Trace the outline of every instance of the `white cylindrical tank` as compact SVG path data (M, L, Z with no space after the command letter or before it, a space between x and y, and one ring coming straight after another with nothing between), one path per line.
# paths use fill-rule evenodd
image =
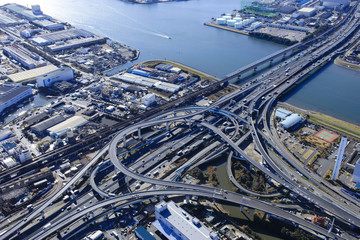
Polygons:
M240 17L236 17L232 20L235 20L237 22L241 22L242 20L242 18Z
M235 23L235 28L239 29L243 27L243 23L241 22L237 22L239 23Z
M228 26L230 26L234 27L236 22L236 20L228 20L227 23Z
M217 18L216 21L217 24L221 25L225 25L227 21L226 20L225 18Z
M233 17L226 15L222 17L227 20L233 19L231 18Z

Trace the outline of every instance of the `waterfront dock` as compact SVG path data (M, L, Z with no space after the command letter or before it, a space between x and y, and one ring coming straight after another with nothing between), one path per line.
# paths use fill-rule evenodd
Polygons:
M238 33L246 35L249 35L249 33L243 30L238 29L231 27L220 25L215 23L215 21L208 21L210 22L205 22L204 25L213 27L226 30L229 31Z

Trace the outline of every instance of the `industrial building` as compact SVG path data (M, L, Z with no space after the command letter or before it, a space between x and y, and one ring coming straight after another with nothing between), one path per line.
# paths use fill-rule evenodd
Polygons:
M51 21L52 20L48 20L44 19L46 20L36 20L32 21L33 24L40 27L48 30L53 31L63 30L65 28L64 24Z
M16 25L25 23L25 20L21 20L14 17L14 16L7 13L1 9L0 10L0 26L14 26Z
M148 94L142 97L141 102L142 100L142 105L143 103L146 107L150 106L156 102L156 95L152 93L153 94Z
M303 117L299 114L295 114L293 113L285 118L284 120L280 122L280 126L284 128L284 129L288 129L293 127L298 124L304 121Z
M292 114L292 112L288 110L282 108L278 108L275 113L276 118L282 120L283 120L288 116Z
M153 224L163 235L169 239L193 240L194 239L199 240L218 239L217 233L210 231L200 223L199 219L192 216L181 208L176 205L173 201L166 202L162 201L155 206L155 212L156 220Z
M88 123L88 121L82 117L80 116L74 116L62 122L47 129L49 135L54 136L54 135L59 136L66 134L67 130L70 129L75 129L84 125Z
M85 38L77 39L72 39L62 42L56 42L55 44L47 46L47 47L50 51L54 52L71 49L82 47L84 47L96 44L102 44L106 42L106 39L102 37L97 36L94 36Z
M350 0L323 0L322 3L323 6L329 9L333 9L342 8L349 6L350 2Z
M143 226L139 226L139 227L135 229L135 233L137 237L141 240L156 240Z
M4 111L5 109L14 105L26 98L30 97L32 94L32 90L30 87L14 85L5 85L1 87L0 88L0 113Z
M7 76L12 82L19 83L24 83L37 80L36 79L36 77L46 74L59 68L55 66L50 64L51 65L46 65L46 66L33 69L13 74Z
M8 129L4 129L0 131L0 141L2 141L8 138L13 134L11 130L7 128Z
M307 8L302 8L298 11L300 16L301 15L308 17L311 17L315 15L316 13L316 9L314 8L305 7Z
M16 45L11 45L13 46L7 46L3 47L3 51L4 55L5 55L13 59L14 59L28 69L31 69L43 66L47 65L46 64L46 62L40 58L40 56L20 46Z
M164 91L173 93L178 91L182 88L178 85L164 82L150 78L128 73L125 73L118 76L113 78L116 79L130 83L146 87L153 87Z
M69 81L74 79L74 70L68 67L63 67L47 73L43 75L36 77L36 84L38 88L41 87L47 87L51 86L54 82L63 81Z
M48 118L49 117L47 113L43 112L39 113L41 114L37 114L33 116L27 117L29 118L24 119L24 124L30 126L31 126L39 122Z
M63 116L59 115L56 115L48 119L43 121L36 124L30 128L32 132L33 132L38 135L40 135L44 134L47 129L61 122L65 121L65 119Z
M55 32L38 35L32 38L32 41L36 44L42 46L53 44L55 43L55 42L68 40L78 38L89 38L94 36L94 34L82 29L73 28L69 29Z
M9 11L21 17L22 18L32 21L36 20L49 19L50 19L50 17L46 15L45 15L41 12L40 7L39 5L34 5L33 4L32 9L26 8L28 7L22 6L14 3L10 3L5 5L4 4L4 8Z

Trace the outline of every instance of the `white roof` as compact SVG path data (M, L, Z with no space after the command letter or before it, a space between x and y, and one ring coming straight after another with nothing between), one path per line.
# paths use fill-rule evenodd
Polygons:
M210 231L202 225L201 225L199 221L180 207L179 207L172 201L167 202L162 202L156 205L157 210L161 209L160 213L167 221L169 223L175 228L181 232L187 239L206 240L211 239L210 235ZM163 209L165 204L168 208Z
M314 11L317 9L313 8L308 8L306 7L299 10L301 12L305 12L309 13Z
M53 134L60 135L65 134L68 128L76 128L85 125L88 121L82 117L80 116L74 116L70 118L46 130L51 134Z
M35 79L37 77L48 73L57 69L59 68L53 65L48 65L46 66L24 71L17 73L9 75L8 74L8 78L14 82L21 82L23 81Z
M10 168L16 166L17 164L15 160L13 158L9 157L7 159L6 157L3 161L3 165L7 168Z

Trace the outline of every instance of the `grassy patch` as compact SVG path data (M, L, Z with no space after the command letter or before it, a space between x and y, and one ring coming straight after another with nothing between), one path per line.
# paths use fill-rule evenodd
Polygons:
M340 132L358 139L360 139L360 135L358 132L354 131L351 130L333 123L318 117L314 115L312 115L308 120L313 123L322 125L332 129L336 131ZM346 125L349 124L348 122ZM352 127L351 129L353 129Z
M208 79L212 81L216 81L218 80L214 77L207 76L202 73L202 72L191 69L183 65L177 64L171 61L161 60L151 60L143 63L145 65L150 67L154 67L159 64L161 63L166 64L170 64L183 70L194 76L195 75L199 76L201 80L202 80Z

